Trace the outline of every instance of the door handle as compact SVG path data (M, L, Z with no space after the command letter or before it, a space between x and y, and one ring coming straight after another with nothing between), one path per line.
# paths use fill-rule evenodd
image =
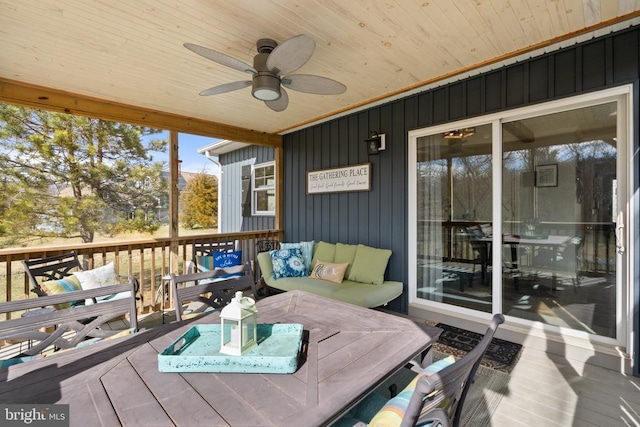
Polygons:
M619 212L617 216L615 231L616 245L617 253L622 254L626 251L623 243L623 234L624 226L623 217L623 213Z

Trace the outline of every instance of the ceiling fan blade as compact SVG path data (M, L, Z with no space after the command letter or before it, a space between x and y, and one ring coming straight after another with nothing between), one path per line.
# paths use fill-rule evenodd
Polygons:
M291 38L278 45L269 55L266 62L267 69L277 75L285 75L294 71L300 68L309 60L313 53L315 48L315 42L309 37L305 35L299 35Z
M229 92L241 89L246 87L251 86L252 82L250 81L237 81L220 85L204 90L198 94L201 96L215 95Z
M264 101L267 106L274 111L279 112L283 111L287 108L289 101L288 95L282 86L280 89L281 95L279 99L271 101Z
M341 83L331 79L314 75L296 74L298 75L290 75L282 78L281 83L288 88L301 92L314 94L327 95L335 95L344 93L346 90L346 86Z
M231 68L251 74L257 73L257 71L251 66L239 60L222 53L197 45L190 43L184 43L183 46L195 53L204 57L205 58Z

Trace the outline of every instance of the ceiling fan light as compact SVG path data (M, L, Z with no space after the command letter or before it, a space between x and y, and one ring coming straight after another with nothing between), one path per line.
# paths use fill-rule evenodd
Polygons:
M280 80L276 77L269 73L265 74L260 74L254 76L252 86L252 95L257 99L264 101L272 101L280 98L281 95L280 90Z
M470 137L474 135L475 133L475 129L474 127L471 127L467 128L459 129L448 131L443 133L443 137L446 139L461 139Z

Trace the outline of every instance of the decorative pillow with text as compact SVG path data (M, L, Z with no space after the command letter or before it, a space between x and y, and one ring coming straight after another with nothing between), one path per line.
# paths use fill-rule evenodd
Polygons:
M342 283L346 270L349 264L347 263L333 263L318 261L317 262L310 275L311 278L315 278L324 280L339 284Z

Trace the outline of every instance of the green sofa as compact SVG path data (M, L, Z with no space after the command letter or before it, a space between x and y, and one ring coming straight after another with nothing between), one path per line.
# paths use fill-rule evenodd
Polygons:
M364 307L371 308L385 305L403 293L403 282L383 280L391 250L373 248L363 245L351 245L336 243L318 242L313 245L313 254L307 274L310 274L319 261L326 263L349 263L341 283L336 283L326 280L308 277L286 277L274 278L273 266L270 252L263 252L258 254L257 259L262 276L263 284L270 288L280 291L300 290Z

